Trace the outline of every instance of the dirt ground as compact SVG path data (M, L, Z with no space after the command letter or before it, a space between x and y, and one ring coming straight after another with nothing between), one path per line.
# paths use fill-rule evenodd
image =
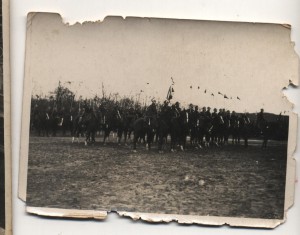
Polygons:
M118 146L115 142L104 146L100 142L86 147L83 143L71 143L70 137L30 137L30 146L27 197L27 204L31 206L62 208L107 210L108 211L120 210L159 213L240 217L259 218L283 218L287 143L273 141L267 149L260 149L261 142L252 140L249 147L229 145L198 150L189 149L184 152L179 151L175 153L167 151L162 154L158 154L156 147L147 152L142 145L138 145L138 152L134 154L129 146Z

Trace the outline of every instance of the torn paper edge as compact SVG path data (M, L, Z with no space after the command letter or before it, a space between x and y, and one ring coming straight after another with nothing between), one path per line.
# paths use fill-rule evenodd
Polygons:
M285 211L284 219L280 220L276 219L237 218L231 217L205 216L166 214L143 213L137 212L126 212L122 211L116 212L121 216L131 217L134 221L140 219L150 222L167 222L176 221L180 224L192 224L215 225L215 226L226 225L242 227L273 228L285 222L288 209L293 205L294 201L296 167L296 163L293 155L296 149L297 129L297 114L291 112L289 116L289 129L287 163L286 183L284 209ZM24 79L23 102L21 136L20 158L19 169L19 190L18 194L20 199L26 202L27 174L28 167L29 135L29 127L31 99L32 82L29 75L30 73L30 58L26 52L25 59L25 74ZM93 215L102 214L96 219L105 219L107 215L106 211L81 210L35 207L26 207L27 213L36 214L42 216L77 218L94 218ZM26 50L29 48L31 40L31 21L37 13L29 13L27 19ZM299 72L295 80L290 82L297 86L299 79ZM58 15L64 24L69 25L63 22L61 15L56 13L44 13L49 14ZM127 17L124 19L131 18L142 18L140 17ZM286 98L288 104L292 103L285 97L282 98ZM287 27L286 23L281 26ZM102 21L95 21L94 23L98 23ZM87 22L83 22L82 24L89 23Z
M2 0L2 13L3 47L3 91L4 123L4 146L5 168L5 235L12 235L12 175L11 144L11 91L10 68L10 10L10 4L9 0Z
M26 207L26 212L42 216L61 217L71 218L92 219L102 220L106 218L107 216L107 212L105 211L84 210L61 209L57 208L52 208L32 207Z
M289 133L289 138L293 138L293 141L289 141L287 168L288 169L286 179L285 206L285 215L283 220L273 219L244 218L209 216L184 215L170 214L164 214L146 213L136 212L116 211L121 216L128 217L134 220L141 220L153 223L159 223L163 222L168 223L174 221L180 224L194 224L218 226L227 225L234 227L244 227L267 228L274 228L286 221L287 210L293 205L294 199L294 191L296 163L294 158L292 158L296 145L296 132L290 132L293 136ZM32 207L27 206L25 211L28 213L35 214L40 216L59 217L74 218L97 219L105 219L108 213L106 211L88 210L62 209L54 208ZM289 131L297 126L297 115L293 113L290 116L290 122Z

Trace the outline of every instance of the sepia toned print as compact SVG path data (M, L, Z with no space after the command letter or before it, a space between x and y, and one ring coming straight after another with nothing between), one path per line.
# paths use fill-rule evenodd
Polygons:
M286 209L292 204L285 197L293 192L287 180L294 172L293 163L290 165L294 135L291 131L295 125L295 117L291 112L292 105L282 96L281 89L298 78L298 61L290 40L290 29L281 25L158 19L151 19L107 17L102 23L87 23L68 26L63 24L60 16L55 14L33 13L28 16L23 124L21 175L20 197L26 200L28 212L51 216L50 210L62 210L116 211L134 218L138 215L149 213L159 215L162 221L169 221L169 215L173 219L183 216L190 222L212 224L222 224L235 217L242 220L232 224L238 226L273 227L284 221Z
M1 15L1 19L0 42L1 57L0 60L0 228L6 229L5 228L5 171L4 162L5 164L4 157L4 124L3 119L4 121L3 102L3 43L2 34L3 36L2 29L2 2L1 0L0 9Z
M10 138L10 92L9 59L9 1L3 0L0 4L0 14L1 12L0 23L1 27L0 32L0 234L10 235L12 231L11 212L11 179Z

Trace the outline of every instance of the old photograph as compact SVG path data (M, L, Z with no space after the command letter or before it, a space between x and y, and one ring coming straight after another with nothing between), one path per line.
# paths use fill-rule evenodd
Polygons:
M0 109L0 234L4 234L5 224L5 171L4 162L5 164L4 155L4 127L3 98L3 41L2 34L3 36L2 29L2 2L1 0L0 7L0 11L1 15L0 20L1 27L0 32L0 57Z
M290 27L285 25L202 21L167 19L107 17L104 21L70 25L64 24L60 15L51 13L32 13L28 14L20 173L20 196L29 208L41 208L127 212L190 216L261 219L279 222L275 226L285 220L287 208L292 204L286 200L288 184L289 162L293 158L289 146L295 131L291 103L283 96L282 89L298 78L298 60L290 39ZM255 223L249 226L260 227Z
M10 98L9 71L9 33L8 25L9 13L9 6L8 1L5 0L0 2L0 60L0 235L11 235L11 187L10 154L10 120L10 111L9 102Z

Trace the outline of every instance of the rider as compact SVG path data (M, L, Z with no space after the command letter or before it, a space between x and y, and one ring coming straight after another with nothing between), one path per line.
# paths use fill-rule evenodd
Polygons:
M170 118L170 114L171 108L169 105L169 101L167 100L166 99L161 107L161 111L159 116L164 119Z
M152 100L151 106L150 104L146 110L145 115L146 121L150 123L151 121L155 120L157 116L157 112L156 101L157 100L153 99Z
M181 103L177 102L173 105L172 106L173 116L176 117L180 117L181 110L180 105L180 104Z
M264 109L261 109L260 113L257 114L256 123L257 127L260 129L262 129L264 125L265 121L264 114Z

